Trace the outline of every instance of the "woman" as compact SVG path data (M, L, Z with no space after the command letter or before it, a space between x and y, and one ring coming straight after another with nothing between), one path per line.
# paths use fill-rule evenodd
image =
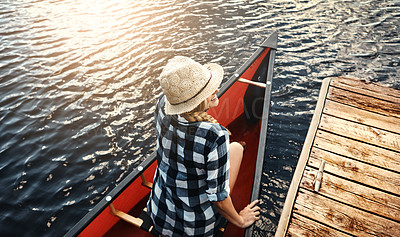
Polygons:
M213 236L224 223L224 218L238 227L245 228L249 226L259 219L259 209L254 201L238 213L233 206L229 193L234 186L239 170L244 150L244 146L237 142L229 143L229 131L204 111L209 108L217 106L219 102L216 94L223 77L223 68L216 64L210 64L202 65L186 57L178 56L168 61L160 76L160 83L164 95L159 100L156 109L155 115L157 142L157 168L150 197L147 205L148 213L152 219L156 230L163 236Z

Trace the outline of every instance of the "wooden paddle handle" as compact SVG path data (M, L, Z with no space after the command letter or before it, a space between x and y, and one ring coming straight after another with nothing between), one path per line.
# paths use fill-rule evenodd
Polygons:
M250 84L256 86L263 88L266 88L266 84L265 83L257 82L252 81L247 79L241 78L240 77L237 81L244 83Z

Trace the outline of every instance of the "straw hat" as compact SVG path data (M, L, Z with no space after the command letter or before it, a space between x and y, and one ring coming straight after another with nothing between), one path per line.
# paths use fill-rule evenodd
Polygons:
M203 101L217 90L223 78L223 69L220 65L213 63L202 65L187 57L181 56L176 56L168 61L160 76L160 84L167 99L165 106L165 112L170 115L175 114L179 114L191 111L199 105Z

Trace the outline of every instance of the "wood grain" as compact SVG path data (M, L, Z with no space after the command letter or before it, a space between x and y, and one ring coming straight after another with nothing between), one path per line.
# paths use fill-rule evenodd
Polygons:
M387 87L379 84L373 83L368 83L356 78L344 77L339 77L332 81L330 86L339 88L351 91L355 93L363 94L368 96L378 98L384 100L391 101L395 103L400 103L400 90L393 88Z
M314 148L311 155L309 159L308 165L316 169L318 169L321 160L324 159L326 163L324 172L328 172L336 175L337 176L356 181L373 187L377 189L384 190L393 194L398 195L400 194L400 173L393 172L377 167L373 166L354 160L323 150L316 148Z
M400 236L400 90L349 78L342 78L331 79L329 85L324 83L304 146L289 191L275 236ZM314 191L314 180L323 159L325 163L321 187L318 192Z
M393 151L379 147L355 140L348 138L340 136L321 130L319 130L316 135L314 147L332 151L340 155L348 157L354 159L386 169L396 172L400 172L400 152Z
M357 140L397 151L400 151L400 134L398 134L377 128L372 127L345 120L324 114L321 118L319 128L325 131L329 131L329 132Z
M329 237L333 237L352 236L342 232L334 229L330 227L317 222L309 218L299 215L295 213L292 218L290 227L289 227L288 231L287 236L294 237L314 236Z
M330 87L327 98L334 101L356 107L357 108L362 109L373 112L380 113L384 115L389 116L400 117L400 104L368 96L361 94L355 93L335 87Z
M397 236L400 232L400 224L382 217L378 216L344 204L322 196L317 193L311 192L305 189L300 188L297 198L294 210L293 212L300 215L312 217L313 219L326 225L352 235L361 236Z
M352 206L387 218L395 221L400 222L400 197L396 195L391 194L345 179L336 176L324 171L321 187L318 193L319 194L332 199ZM318 170L311 167L306 167L300 187L312 191L314 190L313 185L313 181Z
M360 109L344 104L335 101L327 100L325 104L324 111L325 114L337 117L355 122L374 127L382 129L400 134L400 117L389 116L368 111L369 110Z

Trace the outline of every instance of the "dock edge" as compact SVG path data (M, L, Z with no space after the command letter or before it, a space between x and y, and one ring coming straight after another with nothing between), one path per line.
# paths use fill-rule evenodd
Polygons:
M293 176L292 181L289 187L288 191L279 221L277 229L275 233L275 237L282 237L286 235L287 230L292 212L294 204L299 187L300 181L307 163L309 155L311 151L312 145L314 141L316 132L319 125L326 98L331 80L330 78L325 78L322 83L319 96L317 103L304 144Z

